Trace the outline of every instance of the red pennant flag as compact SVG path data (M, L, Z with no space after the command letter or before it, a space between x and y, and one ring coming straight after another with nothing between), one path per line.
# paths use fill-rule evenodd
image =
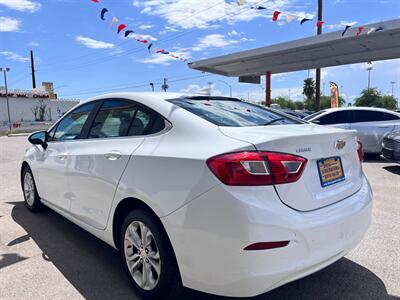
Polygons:
M274 22L278 20L279 16L281 13L282 12L277 11L276 10L273 14L272 22L273 20Z
M360 26L359 28L358 26L358 30L356 35L358 36L363 32L364 28L365 27Z
M147 44L148 42L148 40L138 40L140 39L136 40L141 43Z
M90 0L95 3L99 3L99 0Z
M157 53L164 53L166 51L164 50L160 49L155 52Z
M117 33L119 34L121 31L127 27L125 24L120 24L118 27Z
M326 22L319 20L317 23L317 27L322 27L322 25Z

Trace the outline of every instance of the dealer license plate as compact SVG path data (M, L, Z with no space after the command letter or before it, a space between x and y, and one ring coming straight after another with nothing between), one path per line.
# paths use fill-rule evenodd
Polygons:
M342 162L340 157L332 157L330 158L326 158L318 160L317 163L320 179L321 185L322 187L326 187L345 180L345 176L343 170Z

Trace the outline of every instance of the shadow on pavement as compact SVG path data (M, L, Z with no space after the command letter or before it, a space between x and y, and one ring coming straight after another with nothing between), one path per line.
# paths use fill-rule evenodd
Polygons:
M400 175L400 165L393 165L384 167L382 168L396 175Z
M21 242L31 239L38 245L43 252L43 258L52 262L69 282L87 299L139 299L135 294L126 275L123 270L118 252L98 239L54 212L47 210L42 213L34 214L28 211L22 202L12 202L12 218L17 223L27 232L27 236L20 237ZM389 296L383 282L373 272L345 258L323 270L305 278L286 285L282 287L253 299L319 299L395 299L395 297ZM208 295L193 291L187 290L181 299L227 299L227 298Z

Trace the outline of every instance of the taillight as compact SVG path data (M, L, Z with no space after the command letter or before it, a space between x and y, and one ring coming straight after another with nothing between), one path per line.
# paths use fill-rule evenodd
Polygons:
M300 178L305 166L307 162L305 158L289 154L270 152L239 152L226 154L213 157L207 160L207 164L211 170L220 181L227 185L238 186L255 186L279 184L294 182Z
M357 141L357 150L360 162L362 162L364 159L363 147L361 142L359 141Z

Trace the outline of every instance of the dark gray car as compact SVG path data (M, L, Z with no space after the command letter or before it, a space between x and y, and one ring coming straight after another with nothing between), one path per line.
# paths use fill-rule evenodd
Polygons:
M381 157L385 159L386 160L396 162L400 164L400 131L395 131L388 135L383 139L382 148L382 153Z

